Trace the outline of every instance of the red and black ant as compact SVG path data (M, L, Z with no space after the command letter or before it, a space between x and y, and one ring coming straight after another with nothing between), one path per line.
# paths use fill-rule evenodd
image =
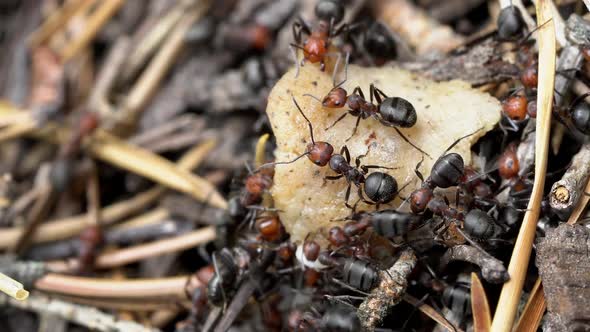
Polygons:
M431 172L429 177L425 179L418 169L422 162L418 163L415 172L422 182L421 188L415 190L410 196L410 200L411 210L415 213L419 213L423 212L427 209L429 204L434 196L433 190L436 188L447 188L459 185L462 180L464 180L465 168L464 161L461 155L457 153L446 153L451 149L458 144L461 140L473 135L482 129L478 129L477 131L459 138L449 146L437 160L432 167Z
M371 84L369 89L370 101L367 101L361 88L357 86L350 95L347 95L347 91L340 86L346 81L346 79L337 85L321 100L311 95L307 95L321 102L323 107L330 108L341 108L347 105L349 109L332 124L324 130L330 129L349 114L357 118L352 134L346 141L350 140L356 133L361 119L374 118L382 124L386 126L394 128L403 140L422 153L430 157L427 153L411 142L398 128L411 128L417 123L417 114L413 105L405 99L400 97L389 97L381 90Z
M339 154L335 154L333 146L329 143L321 141L315 141L311 122L304 113L294 97L293 101L298 110L309 125L311 142L306 146L306 152L292 160L287 162L275 162L263 165L259 169L281 164L291 164L306 155L315 165L322 167L328 165L337 175L324 177L327 180L336 180L341 178L345 178L348 184L345 196L345 205L349 208L353 209L348 203L352 185L357 186L359 199L368 204L375 205L390 203L395 197L398 192L398 185L396 180L391 175L381 172L373 172L367 176L370 169L393 169L388 167L373 165L361 165L361 160L367 154L359 156L355 160L355 166L351 166L351 159L349 151L346 145L342 147ZM365 194L370 200L365 199Z
M292 30L294 38L296 43L291 45L297 63L297 58L295 49L302 49L304 54L303 58L300 65L303 66L306 60L312 63L320 63L320 70L325 71L325 58L330 55L329 50L331 39L345 31L348 30L348 24L343 24L338 27L334 27L341 22L344 16L344 7L341 2L333 0L320 0L315 7L315 14L318 19L317 24L312 28L310 24L300 17L293 23ZM309 35L301 47L303 33ZM336 63L335 71L341 56L337 53L338 59ZM299 70L299 63L298 63L296 76L298 76Z

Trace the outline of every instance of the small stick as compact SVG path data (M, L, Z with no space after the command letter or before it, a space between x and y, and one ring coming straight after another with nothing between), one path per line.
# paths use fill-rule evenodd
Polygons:
M563 219L566 219L577 204L580 198L583 194L583 187L588 181L590 174L590 143L585 143L572 159L571 165L561 179L553 184L549 196L551 208Z
M502 283L509 280L509 276L502 262L486 253L481 251L474 247L469 245L456 245L456 246L449 248L440 260L439 267L439 271L444 270L449 263L453 261L465 261L476 265L480 267L484 279L491 283Z
M188 276L168 277L167 278L119 280L78 277L49 273L35 282L35 289L43 291L83 297L94 298L133 299L161 298L185 299L186 295L184 289Z
M159 330L142 326L134 321L120 320L109 314L100 311L93 307L75 304L57 299L52 299L46 296L36 294L29 297L27 301L23 302L12 300L4 297L0 300L3 304L7 304L17 308L32 311L41 314L47 314L59 316L61 318L67 320L96 331L106 332L117 331L140 332L155 332Z
M0 272L0 291L19 301L24 301L29 296L29 292L24 289L23 284Z
M79 36L58 52L63 63L65 63L75 56L90 43L104 25L118 10L125 2L125 0L108 0L99 2L101 6L95 10L91 17L87 18L85 28Z
M413 250L407 247L400 255L399 259L386 271L381 271L379 284L367 297L360 305L357 313L363 327L367 330L374 330L383 320L394 306L398 304L403 298L407 285L407 278L416 265L417 259Z
M51 36L67 23L67 21L79 11L89 1L85 0L68 0L60 9L53 12L44 22L41 26L30 35L28 43L30 48L32 49L36 48L47 41Z

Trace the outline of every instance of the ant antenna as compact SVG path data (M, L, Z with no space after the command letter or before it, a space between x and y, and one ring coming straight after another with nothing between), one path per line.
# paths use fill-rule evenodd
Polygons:
M294 103L296 106L301 115L304 117L308 124L310 131L310 135L312 144L315 144L315 141L313 132L313 128L311 122L304 113L293 95L291 95Z
M475 134L483 129L483 127L480 127L480 128L471 133L466 135L459 138L455 141L444 151L443 155L444 155L450 150L454 147L462 140L471 136Z

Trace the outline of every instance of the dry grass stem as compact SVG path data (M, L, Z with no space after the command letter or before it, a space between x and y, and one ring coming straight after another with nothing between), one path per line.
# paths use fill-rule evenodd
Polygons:
M480 280L475 273L471 273L471 301L473 320L473 328L475 332L486 332L490 330L491 324L491 313L488 300L485 291L482 284Z
M537 4L537 24L542 26L539 30L539 71L537 103L538 109L536 127L535 168L534 184L529 204L515 244L508 269L510 280L504 284L498 303L491 330L495 332L509 331L512 329L526 274L540 210L540 205L543 198L543 191L545 180L549 143L556 61L556 50L555 29L552 21L552 9L548 0L539 0Z

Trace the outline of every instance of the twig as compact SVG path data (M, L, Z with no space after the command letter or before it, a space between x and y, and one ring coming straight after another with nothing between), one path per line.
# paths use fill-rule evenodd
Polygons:
M90 43L103 26L118 10L125 2L125 0L107 0L105 1L100 1L100 6L94 11L93 15L86 20L86 26L82 33L59 52L62 62L66 62L75 56Z
M167 239L163 239L144 244L134 246L102 254L96 257L95 267L101 269L105 269L123 266L129 264L140 261L147 258L154 257L189 249L214 240L216 235L214 227L206 227L199 230ZM70 272L75 269L77 260L75 260L66 265L69 267ZM60 265L56 262L49 264L53 264Z
M108 332L117 331L142 332L154 332L160 330L146 327L131 321L118 320L113 316L102 312L93 307L84 306L70 303L57 299L51 299L46 296L35 294L29 297L27 301L23 302L17 301L2 295L1 303L25 310L29 310L41 314L47 314L56 315L67 320L86 327L92 330Z
M187 297L184 290L188 276L183 276L154 279L138 279L117 281L106 279L99 279L69 276L65 275L51 273L39 279L35 284L35 288L39 290L67 295L95 298L136 299L159 298L183 299Z
M552 12L548 0L539 0L537 6L537 24L542 26L539 31L539 82L537 100L538 111L537 116L535 158L535 172L534 183L530 201L514 247L508 270L511 279L504 285L498 303L491 330L495 332L508 331L512 329L528 265L540 210L545 179L549 146L549 136L553 99L553 92L555 80L555 66L556 50L555 31L552 21Z
M157 187L139 194L128 200L110 205L101 212L104 225L111 224L142 209L147 205L155 201L164 191L164 187ZM41 225L37 234L33 239L33 243L40 243L63 239L73 236L81 231L88 226L86 214L80 215L48 222L47 224ZM215 141L207 141L185 153L178 163L179 168L188 170L198 166L204 159L208 153L215 145ZM23 232L23 227L15 227L7 230L0 230L0 249L4 248L8 248L15 245L17 239Z
M405 0L389 0L387 1L373 1L373 11L378 19L384 22L397 32L415 48L418 54L424 54L433 51L446 52L462 44L464 40L460 35L455 34L450 27L442 25L430 17L422 10L409 1Z
M69 0L58 10L53 12L37 30L33 32L29 38L29 45L31 48L35 48L46 42L51 36L67 23L67 21L79 11L87 1L83 0Z
M430 306L424 303L422 303L416 298L406 293L403 297L404 301L405 301L414 306L417 306L420 311L426 315L431 318L440 325L444 327L449 331L454 332L462 332L462 330L456 327L446 319L440 313Z
M386 271L380 271L380 283L361 304L357 312L362 325L366 330L374 330L382 321L387 316L391 309L401 301L405 292L407 285L407 278L409 274L415 266L417 259L413 250L407 247L400 255L397 261Z
M491 283L502 283L510 279L505 267L501 261L482 251L470 245L456 245L456 246L449 248L440 260L439 267L439 271L444 270L449 263L453 261L465 261L476 265L480 267L484 279Z
M590 174L590 143L585 143L577 154L572 159L571 165L561 179L553 184L549 196L551 208L563 219L566 219L577 204L580 198L583 194L583 187L588 181Z

